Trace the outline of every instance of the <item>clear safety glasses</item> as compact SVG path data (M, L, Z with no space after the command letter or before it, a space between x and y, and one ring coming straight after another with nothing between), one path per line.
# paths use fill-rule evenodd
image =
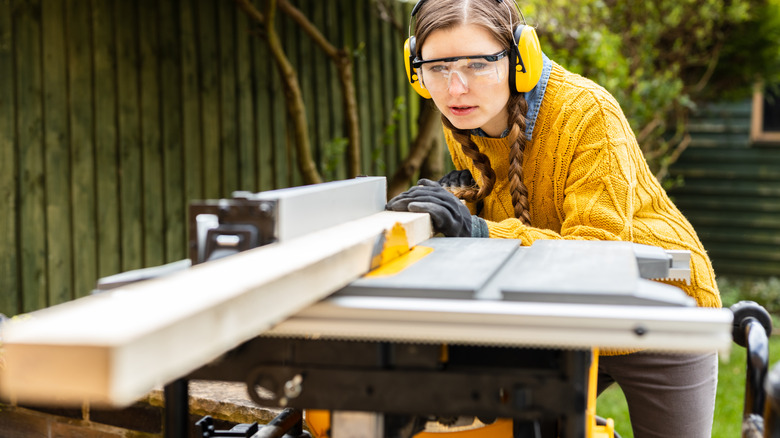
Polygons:
M456 75L467 90L476 87L494 85L501 82L505 75L501 72L506 72L508 67L503 65L500 61L507 56L508 51L504 50L495 54L489 55L464 56L426 60L414 60L412 66L416 69L424 87L432 92L446 91L450 88L453 79Z

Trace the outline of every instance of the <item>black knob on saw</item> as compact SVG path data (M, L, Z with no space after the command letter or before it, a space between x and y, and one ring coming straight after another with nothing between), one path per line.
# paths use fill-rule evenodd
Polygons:
M729 307L733 314L733 322L732 337L735 343L743 347L746 347L745 327L750 320L756 320L762 325L768 336L772 333L772 321L771 317L764 307L752 301L741 301Z

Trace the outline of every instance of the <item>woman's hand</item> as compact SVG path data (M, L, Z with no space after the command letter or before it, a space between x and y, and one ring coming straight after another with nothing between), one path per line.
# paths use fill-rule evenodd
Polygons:
M393 211L404 211L429 213L435 231L443 234L448 237L472 237L472 217L467 207L456 197L436 182L426 179L420 179L417 185L390 200L385 209Z

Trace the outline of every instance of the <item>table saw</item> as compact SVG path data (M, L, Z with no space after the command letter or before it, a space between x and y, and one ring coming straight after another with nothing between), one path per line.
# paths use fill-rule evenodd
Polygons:
M427 214L384 212L385 178L358 179L256 194L242 192L229 199L193 202L190 212L190 260L169 272L143 270L102 280L95 295L30 315L4 328L6 369L2 372L3 391L23 401L121 405L130 403L158 384L166 384L167 438L187 434L187 379L243 381L257 403L307 412L309 430L321 437L411 437L440 427L451 433L523 437L595 437L607 432L595 426L595 368L598 348L641 349L676 352L728 351L731 345L732 313L727 309L701 309L678 288L655 280L689 278L688 253L622 242L540 241L527 248L512 240L432 237ZM291 426L216 432L206 419L200 423L204 436L277 436L302 433L300 416L285 414L280 422Z

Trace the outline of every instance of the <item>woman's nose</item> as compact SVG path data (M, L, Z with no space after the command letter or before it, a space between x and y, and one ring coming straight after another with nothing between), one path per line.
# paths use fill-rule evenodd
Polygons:
M448 90L451 95L459 95L468 92L468 85L466 80L464 76L457 70L453 70L450 76L450 78Z

